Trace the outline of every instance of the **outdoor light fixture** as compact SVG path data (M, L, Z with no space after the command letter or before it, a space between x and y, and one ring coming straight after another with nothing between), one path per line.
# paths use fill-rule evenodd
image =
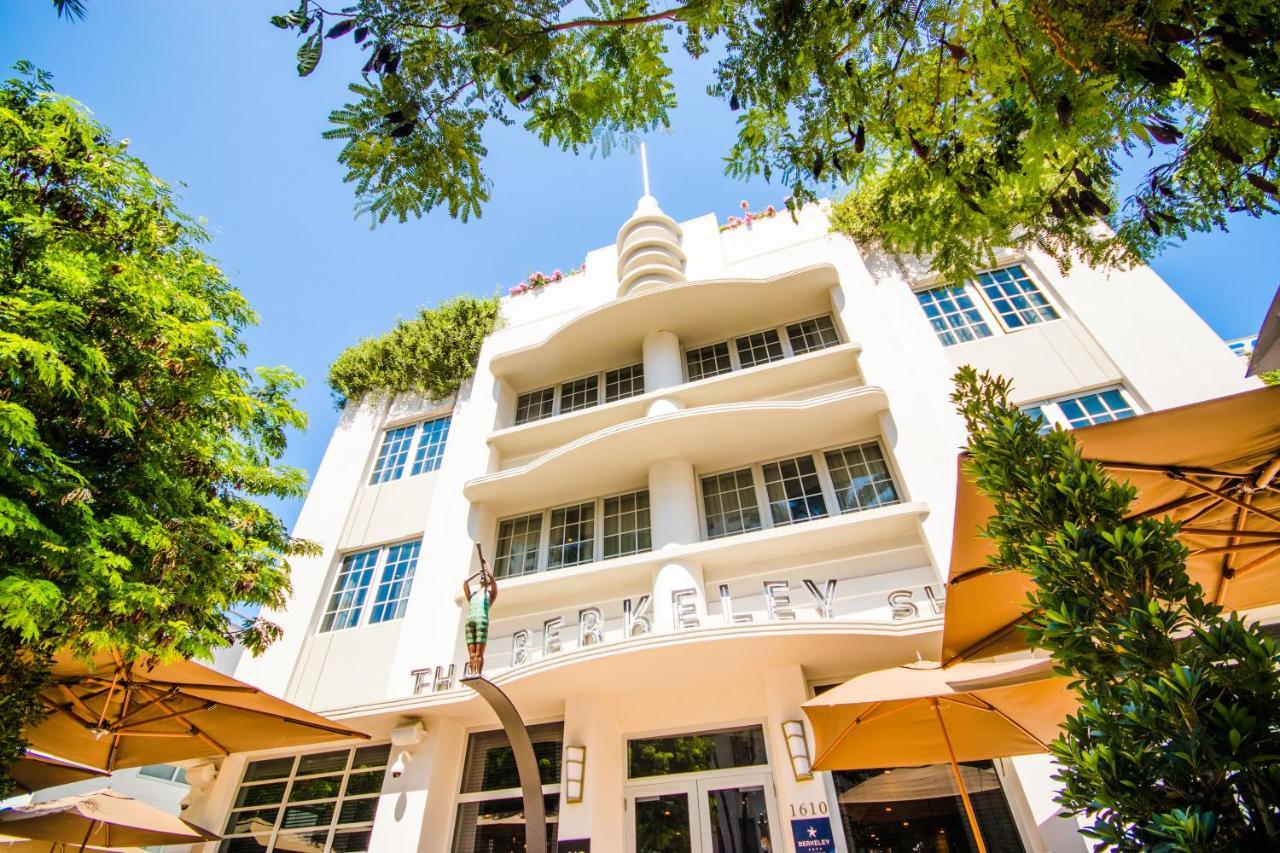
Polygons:
M583 801L583 789L585 773L585 760L586 750L585 746L577 746L571 745L564 748L563 764L564 768L564 789L566 803L578 803Z
M791 762L794 775L797 781L805 781L813 778L809 748L803 722L798 720L784 721L781 725Z

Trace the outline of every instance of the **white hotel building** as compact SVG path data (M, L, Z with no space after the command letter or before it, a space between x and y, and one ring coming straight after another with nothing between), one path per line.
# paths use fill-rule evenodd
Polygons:
M952 287L901 260L872 257L830 229L820 205L722 232L711 215L676 224L647 196L612 245L589 253L585 273L502 301L502 326L485 342L474 378L453 400L371 399L345 408L294 532L323 545L323 556L297 561L283 639L263 656L240 661L236 676L370 734L367 744L238 756L187 773L195 784L186 816L228 836L208 851L508 851L524 849L518 778L493 711L460 681L464 665L462 579L479 568L473 543L481 543L499 578L484 673L513 699L530 727L542 767L549 836L564 850L718 853L793 851L792 818L829 815L838 851L973 850L949 777L930 772L805 773L811 737L786 737L808 697L855 674L938 654L962 425L948 398L954 369L967 363L1013 377L1019 399L1067 427L1224 396L1253 386L1240 361L1149 267L1108 273L1077 265L1068 276L1042 254L1012 255L976 281ZM1073 821L1056 816L1048 759L1032 756L974 765L971 789L990 850L1084 851Z

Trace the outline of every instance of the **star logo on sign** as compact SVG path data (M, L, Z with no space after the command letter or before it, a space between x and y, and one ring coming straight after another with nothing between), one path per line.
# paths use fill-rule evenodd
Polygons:
M807 831L810 838L817 838L818 830L814 827L810 826Z

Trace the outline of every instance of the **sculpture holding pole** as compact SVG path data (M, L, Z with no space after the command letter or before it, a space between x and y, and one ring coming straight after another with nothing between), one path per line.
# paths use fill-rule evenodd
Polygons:
M464 580L463 593L468 603L464 631L469 659L468 663L471 674L478 676L482 674L489 627L489 611L498 594L496 579L490 571L482 553L481 546L477 543L476 548L481 564L481 569ZM477 580L478 589L474 591L470 587L471 580Z

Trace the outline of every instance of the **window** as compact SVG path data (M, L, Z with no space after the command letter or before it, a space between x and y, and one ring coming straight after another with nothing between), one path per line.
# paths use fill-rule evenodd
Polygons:
M513 577L537 571L537 565L542 525L542 512L506 520L500 522L494 567L495 576L499 578Z
M593 375L565 383L561 386L559 412L564 414L590 407L597 405L599 401L598 389L599 385L599 376Z
M778 360L784 357L778 333L775 329L769 329L735 339L735 345L741 369Z
M552 416L555 396L555 387L550 387L518 396L514 425L518 425L547 418Z
M386 561L376 593L369 622L374 623L394 620L403 616L407 603L419 554L421 543L415 541L394 546L388 549Z
M680 735L632 740L627 741L629 779L745 767L763 766L768 763L762 727L757 725Z
M250 853L303 850L356 852L368 851L374 817L388 762L390 744L377 745L253 761L247 765L226 825L219 853Z
M604 499L603 509L603 556L607 559L651 550L649 495L646 490Z
M690 382L730 372L732 368L727 342L721 342L686 351L686 363L688 378Z
M1002 268L978 274L978 283L991 306L1007 329L1012 330L1039 323L1058 319L1059 315L1029 277L1021 264Z
M605 372L605 403L638 395L644 394L644 381L643 364L641 363Z
M400 478L404 470L417 424L386 430L371 479L371 484L377 484Z
M762 466L768 502L774 527L827 515L822 489L812 456L803 456L795 458L769 463Z
M186 784L186 778L185 769L174 765L166 764L146 765L138 770L139 775L174 783Z
M575 565L592 561L594 552L594 501L552 510L550 518L548 560L548 569Z
M321 626L321 631L339 630L355 626L358 622L379 555L379 549L349 554L344 558L333 588Z
M827 516L836 512L847 513L898 503L901 498L880 442L873 440L846 447L753 465L735 471L701 477L701 483L706 536L711 539L762 528L783 526ZM763 484L762 491L755 488L757 481Z
M840 510L844 513L897 503L900 499L887 462L877 440L826 452L825 457Z
M940 341L947 346L991 336L992 332L964 286L949 285L916 292L917 298Z
M454 853L524 850L525 830L520 784L513 753L504 731L499 730L472 734L469 738L461 783L453 849ZM549 844L553 850L557 841L563 722L528 726L542 782Z
M793 353L797 355L837 345L840 341L831 316L825 315L788 325L786 331Z
M447 416L422 423L411 475L430 472L439 469L452 418Z
M341 565L320 626L320 632L350 628L360 624L373 578L381 560L382 567L377 588L367 621L371 624L394 620L402 617L406 607L422 542L415 541L380 549L373 549L346 555Z
M1022 406L1024 412L1041 421L1041 432L1049 432L1055 425L1070 429L1125 419L1135 415L1136 411L1120 388L1112 388L1075 396Z
M761 528L761 520L750 467L740 470L702 478L702 488L708 538L716 538Z

